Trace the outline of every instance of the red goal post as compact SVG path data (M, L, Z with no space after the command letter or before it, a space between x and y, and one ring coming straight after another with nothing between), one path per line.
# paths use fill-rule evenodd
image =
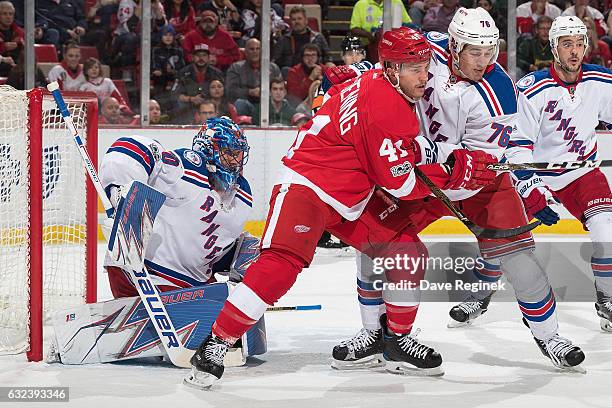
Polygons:
M6 86L0 87L0 354L13 354L26 351L28 360L41 361L43 356L43 327L45 316L80 303L96 302L97 201L96 191L87 177L75 144L64 123L51 95L45 90L18 91ZM95 166L97 157L98 102L95 93L62 92Z

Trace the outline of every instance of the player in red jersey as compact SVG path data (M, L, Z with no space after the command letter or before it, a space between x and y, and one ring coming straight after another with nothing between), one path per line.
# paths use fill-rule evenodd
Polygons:
M378 48L385 70L375 70L357 78L327 102L314 118L302 127L293 145L283 160L283 175L273 190L260 258L248 269L243 282L238 285L227 300L213 327L211 335L201 344L192 359L192 372L185 379L186 384L199 388L208 388L223 375L223 359L228 347L256 322L266 309L284 295L293 284L302 268L310 264L321 232L326 229L347 243L372 257L422 256L424 248L413 229L398 229L399 220L391 213L384 217L378 217L388 206L382 201L371 200L377 185L399 199L408 200L422 198L430 194L426 186L417 181L412 167L424 163L423 148L414 143L419 127L413 104L424 92L431 55L429 45L417 31L397 29L385 33ZM413 369L441 373L441 356L432 349L422 344L409 334L418 306L400 302L388 305L384 324L387 330L384 343L385 355L394 367L405 365ZM444 189L478 189L492 182L496 175L485 167L497 159L482 151L454 150L447 163L423 165L419 168ZM423 276L424 270L402 270L398 268L385 272L390 282L409 281L418 283ZM419 349L415 357L406 351Z
M511 139L510 134L516 130L517 112L516 92L512 81L496 62L499 31L485 9L459 9L449 28L450 37L439 33L427 33L436 58L432 61L427 89L418 105L424 135L417 138L417 145L425 137L432 143L437 140L446 140L457 148L482 149L501 156ZM555 297L545 272L533 251L535 246L531 232L502 239L477 238L481 257L472 270L462 276L462 280L479 284L483 289L471 291L465 301L451 309L451 327L469 323L487 310L493 285L501 278L503 272L512 285L525 322L529 327L540 350L556 367L572 370L584 360L584 353L568 339L559 336ZM354 337L343 341L334 348L332 367L340 369L368 368L386 364L382 356L384 328L379 324L379 316L386 311L387 293L374 285L381 278L369 268L361 269L358 262L357 289L363 327ZM507 173L501 173L493 183L478 191L447 191L448 195L472 222L487 228L507 229L526 224L527 220L522 201ZM421 203L410 201L398 202L395 212L406 224L412 223L413 230L420 231L430 223L450 213L444 204L437 199L425 198ZM334 70L325 73L331 82L358 74L355 70L347 72ZM504 103L501 110L488 110L491 94ZM432 156L444 161L444 146L436 150L433 145ZM478 92L481 86L489 87L494 94ZM503 128L508 137L502 140L496 130ZM338 84L329 90L337 91Z

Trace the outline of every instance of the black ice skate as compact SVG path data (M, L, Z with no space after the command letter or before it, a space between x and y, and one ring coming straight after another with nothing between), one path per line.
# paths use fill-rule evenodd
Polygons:
M446 327L455 328L471 324L475 319L486 312L493 293L482 300L477 299L470 295L465 301L453 307L449 312L451 319Z
M585 355L579 347L572 344L570 340L555 334L552 338L546 341L534 338L543 355L549 358L555 367L583 373L587 372L578 365L585 359Z
M322 235L317 244L317 247L321 248L336 249L346 248L350 246L340 240L334 239L330 233L325 230Z
M209 333L207 338L202 342L191 359L192 369L191 373L185 377L184 382L187 385L195 388L204 389L210 388L223 374L224 370L224 365L223 360L230 346L227 342Z
M381 322L383 334L383 357L386 362L386 370L392 373L423 376L438 376L444 374L441 355L431 348L418 342L416 338L420 330L417 330L414 334L410 333L402 335L397 335L388 331L386 323L386 315L381 315Z
M608 332L612 332L612 299L604 296L602 292L597 291L597 302L595 303L595 307L597 314L600 318L600 326L602 330Z
M342 342L334 347L332 353L333 360L331 364L332 367L339 370L346 370L370 368L385 366L382 355L383 348L382 329L370 330L363 328L356 335L349 339Z

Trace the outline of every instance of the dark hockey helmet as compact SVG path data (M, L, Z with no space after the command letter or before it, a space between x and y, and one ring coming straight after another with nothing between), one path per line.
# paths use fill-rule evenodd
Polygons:
M207 168L211 177L220 189L227 190L234 188L244 166L248 162L249 146L246 138L240 127L227 117L222 117L218 118L211 118L204 122L192 141L192 150L203 152L207 159Z
M341 46L341 50L342 54L343 54L349 51L357 51L361 52L365 54L365 49L358 36L346 36L342 41Z

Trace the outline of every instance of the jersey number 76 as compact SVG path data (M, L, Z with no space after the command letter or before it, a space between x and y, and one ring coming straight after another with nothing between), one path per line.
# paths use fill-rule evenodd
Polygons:
M502 124L493 122L490 127L495 130L494 131L490 138L486 141L490 143L499 137L498 144L501 147L507 147L509 143L512 131L513 130L511 126L506 126Z

